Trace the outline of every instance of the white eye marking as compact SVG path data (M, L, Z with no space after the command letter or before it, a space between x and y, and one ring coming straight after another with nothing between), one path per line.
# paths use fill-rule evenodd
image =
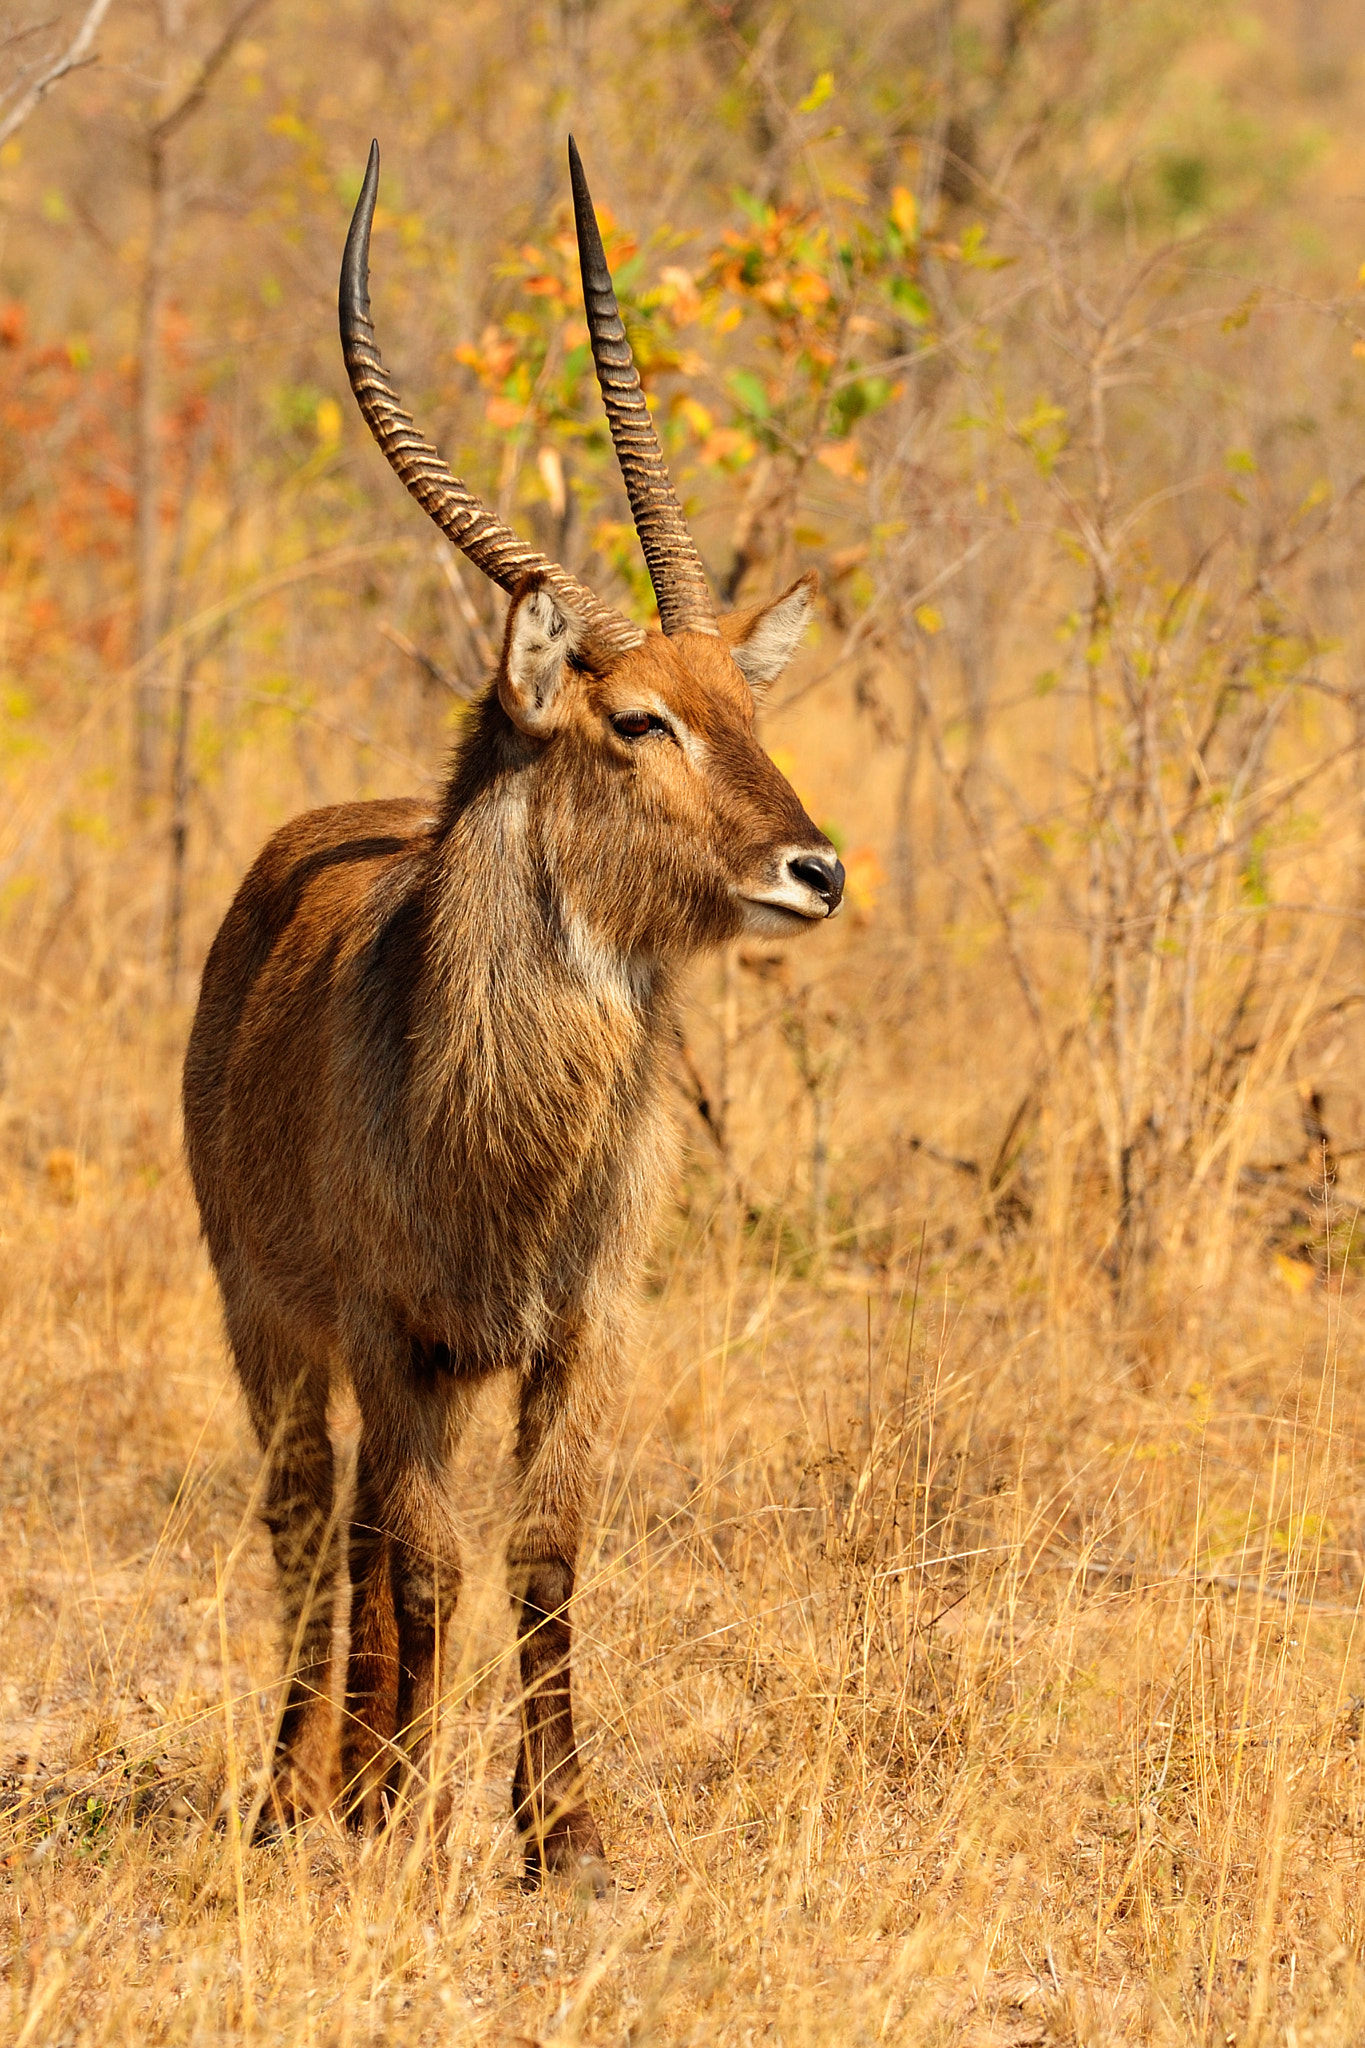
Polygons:
M654 699L649 708L667 727L671 736L693 767L701 769L705 761L705 750L697 736L678 717L676 713L659 699Z

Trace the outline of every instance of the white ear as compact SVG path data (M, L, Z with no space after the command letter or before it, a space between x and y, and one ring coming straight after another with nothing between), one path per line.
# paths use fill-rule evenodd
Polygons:
M757 690L772 682L786 668L809 622L817 587L816 573L810 571L777 599L752 613L736 616L733 625L734 638L727 630L731 656L753 689Z
M581 623L543 586L534 586L523 594L509 612L498 684L499 697L506 713L520 730L538 737L548 734L558 722L562 709L562 686L566 657L577 648Z

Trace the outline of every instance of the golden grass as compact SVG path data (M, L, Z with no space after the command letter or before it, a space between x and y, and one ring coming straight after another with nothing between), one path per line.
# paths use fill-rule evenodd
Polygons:
M690 1146L644 1288L636 1362L609 1445L576 1610L580 1723L617 1894L523 1893L508 1804L517 1704L499 1552L500 1390L491 1389L456 1479L470 1556L440 1743L451 1830L420 1809L366 1843L325 1826L258 1848L243 1833L277 1697L274 1599L255 1474L179 1149L178 1080L196 960L267 831L308 804L419 787L441 757L448 707L398 651L406 634L459 665L462 610L383 464L331 435L337 176L375 126L410 206L434 205L433 243L383 255L396 361L450 372L452 265L483 278L530 205L565 99L557 44L539 85L515 9L322 11L302 6L261 49L224 73L212 179L266 208L261 233L187 209L175 264L219 437L201 483L187 409L176 475L184 574L147 680L187 726L184 975L167 988L167 788L130 824L132 539L104 504L127 463L126 375L146 197L131 186L96 251L48 207L140 159L146 58L108 66L5 166L13 289L99 346L72 440L94 449L65 506L45 378L12 425L0 771L0 2048L137 2044L696 2044L1323 2048L1365 2037L1363 1355L1351 1166L1365 1151L1358 1061L1362 883L1359 307L1360 77L1342 8L1219 12L1187 61L1178 9L1009 9L1058 38L1027 58L980 161L1011 164L1035 238L1002 208L989 231L1018 267L953 276L941 335L867 444L868 485L805 465L829 586L842 611L766 728L818 820L841 823L862 908L829 935L698 972L686 1029L697 1076L729 1119L725 1158L678 1090ZM766 170L722 107L711 11L604 5L570 14L597 37L597 122L614 122L621 206ZM774 12L804 35L793 99L825 78L827 14L877 105L838 175L880 163L899 9ZM1152 237L1170 231L1192 257L1165 331L1115 379L1089 303L1125 304ZM1225 251L1161 208L1161 173L1201 168L1246 218ZM1075 564L1098 501L1127 538L1114 605ZM1130 1270L1115 1287L1116 1160L1129 1145L1146 1175ZM508 449L451 383L436 421L496 473ZM1317 101L1292 83L1286 27L1314 40L1341 64ZM749 483L703 490L706 546L725 561ZM1337 1178L1304 1139L1302 1091L1325 1091ZM1113 460L1087 467L1101 392L1112 390ZM327 287L273 315L273 270ZM675 157L655 148L678 104L702 109ZM1048 395L1069 409L1072 455L1056 470ZM1168 307L1165 273L1130 303L1137 325ZM294 171L296 104L326 141ZM1163 871L1151 792L1176 818ZM1150 786L1131 768L1138 729L1156 750ZM789 534L744 593L766 595ZM923 9L927 51L952 11ZM1043 992L1031 1026L1019 960ZM111 11L133 52L141 16ZM1059 473L1089 525L1051 495Z
M179 1148L174 1092L187 1013L124 948L141 910L132 884L87 913L109 923L104 986L82 979L62 943L19 978L6 1057L0 1353L4 1384L3 2041L912 2042L1342 2041L1365 2021L1358 1835L1365 1822L1358 1632L1360 1367L1353 1286L1277 1260L1244 1230L1223 1283L1167 1289L1125 1329L1065 1222L1087 1198L1063 1134L1043 1141L1041 1220L1020 1234L985 1227L963 1175L912 1155L874 1258L834 1236L822 1266L808 1254L799 1083L778 1098L772 966L737 977L749 1149L780 1191L743 1226L705 1157L690 1164L645 1300L637 1368L608 1454L578 1608L578 1674L595 1799L621 1887L611 1902L521 1893L507 1802L516 1702L497 1552L499 1400L492 1392L457 1479L472 1559L441 1743L456 1815L447 1841L420 1812L368 1844L326 1827L266 1848L246 1845L241 1824L269 1729L277 1661L268 1552L252 1511L256 1461L231 1383ZM896 948L874 919L810 969L827 992L880 969L881 1027L900 1051L848 1055L833 1123L835 1169L884 1138L888 1103L960 1129L1008 1066L986 961L956 971L907 1024L886 967ZM704 1046L714 984L703 975L691 1028Z

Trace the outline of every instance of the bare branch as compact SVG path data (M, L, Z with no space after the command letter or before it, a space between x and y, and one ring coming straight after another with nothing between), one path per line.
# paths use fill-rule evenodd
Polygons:
M153 151L162 148L198 109L214 79L252 18L268 4L268 0L244 0L226 24L217 42L205 57L191 82L177 101L156 123L149 139Z
M411 661L432 683L444 689L462 701L469 701L477 692L454 677L406 635L386 621L380 621L378 627L379 634Z
M44 72L39 75L0 121L0 147L4 146L27 120L47 93L68 73L98 60L92 48L94 38L111 4L111 0L91 0L78 32L66 51Z
M962 816L975 851L982 878L998 920L1011 966L1047 1061L1052 1058L1052 1048L1039 994L1020 942L992 839L972 800L964 773L953 771L945 749L941 728L926 684L922 664L916 662L913 682L938 773Z

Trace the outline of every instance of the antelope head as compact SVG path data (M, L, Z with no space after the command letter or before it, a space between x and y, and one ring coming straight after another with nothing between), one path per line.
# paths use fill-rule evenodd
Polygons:
M844 869L753 732L756 702L788 662L807 624L817 579L808 574L768 604L717 618L701 559L670 481L625 335L581 163L571 138L569 153L587 320L610 429L659 608L660 630L646 633L512 533L451 473L402 408L376 347L368 299L368 246L378 186L378 148L373 146L342 263L340 329L348 373L364 417L397 474L450 540L512 597L496 682L480 713L484 757L519 779L540 862L563 910L601 945L623 954L681 955L750 932L786 934L835 915L842 900Z

